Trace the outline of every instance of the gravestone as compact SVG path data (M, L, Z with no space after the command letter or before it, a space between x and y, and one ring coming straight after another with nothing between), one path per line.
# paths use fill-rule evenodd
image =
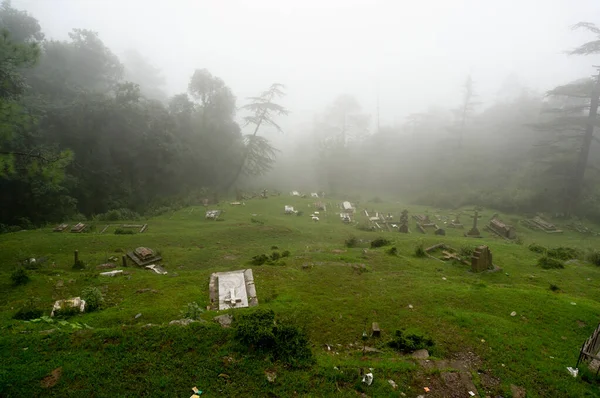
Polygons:
M224 310L234 308L239 308L250 307L258 305L258 300L256 296L256 291L252 271L251 269L213 273L209 283L210 299L212 309Z
M349 201L345 201L341 203L342 210L346 213L354 213L355 209L353 205Z
M71 232L76 233L80 233L84 231L87 226L85 226L87 225L82 223L78 223L71 228Z
M320 202L316 202L312 205L319 211L326 211L326 205L324 203Z
M492 255L490 250L488 246L478 246L475 250L471 258L471 268L473 272L480 272L494 269L492 261Z
M512 239L516 239L516 232L514 227L510 225L506 224L497 218L493 217L488 226L488 229L494 233L504 238L512 240Z
M340 217L342 221L342 222L347 224L351 222L352 222L351 214L347 213L340 213Z
M402 211L400 218L400 223L399 232L404 233L408 233L410 232L408 226L409 219L408 216L408 212L406 209Z
M67 229L69 225L65 223L64 223L57 226L52 230L55 232L62 232Z
M314 198L319 198L319 197L318 193L314 192L312 194L311 192L311 197Z
M292 206L285 205L284 208L284 213L287 214L294 214L295 212L294 207Z
M205 218L208 219L216 220L220 215L221 214L221 210L207 210L205 214Z
M418 223L423 224L431 224L431 222L428 215L424 215L418 214L417 215L413 215L413 217Z
M435 235L441 236L445 236L446 234L445 230L442 228L438 228L437 230L436 228Z
M539 216L537 216L532 219L528 220L522 220L522 223L526 226L532 229L538 229L544 232L549 233L562 233L563 231L559 229L553 224L545 220Z
M381 330L378 323L377 322L373 322L372 325L372 337L380 337L381 335Z
M132 251L128 252L127 256L135 262L139 266L143 266L151 264L155 262L158 262L162 260L162 257L156 255L152 249L145 247L139 247Z
M460 218L461 213L458 213L454 219L447 225L452 228L463 229L464 227L459 218Z
M85 300L83 300L79 297L74 297L74 298L62 300L59 300L55 302L50 315L52 317L54 317L56 311L64 310L68 308L78 309L81 313L85 311L86 304Z
M474 216L470 216L473 218L473 225L471 229L463 236L467 237L476 237L480 239L481 235L477 227L477 222L480 217L477 210L475 210L475 212Z
M297 197L301 196L299 192L297 191L292 191L291 194L291 196L297 196Z
M261 193L261 198L263 199L267 199L268 197L268 191L265 189L263 189Z

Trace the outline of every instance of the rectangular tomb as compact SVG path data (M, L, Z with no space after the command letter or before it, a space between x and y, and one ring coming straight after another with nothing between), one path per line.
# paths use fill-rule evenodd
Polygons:
M211 306L213 309L224 310L234 308L242 308L255 306L258 305L252 270L250 269L227 272L212 273L209 285Z

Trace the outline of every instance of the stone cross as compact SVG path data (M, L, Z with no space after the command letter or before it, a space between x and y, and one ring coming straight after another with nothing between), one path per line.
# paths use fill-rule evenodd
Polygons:
M473 229L476 230L477 228L477 219L482 217L478 215L478 211L476 210L475 209L475 214L474 216L470 216L474 219L473 225Z
M224 301L230 304L230 306L235 306L236 304L237 303L242 301L242 299L238 297L236 297L235 292L235 288L230 288L230 297Z

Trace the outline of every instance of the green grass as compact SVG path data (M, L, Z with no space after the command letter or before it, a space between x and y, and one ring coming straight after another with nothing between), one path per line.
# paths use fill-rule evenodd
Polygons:
M312 199L280 197L246 202L246 206L221 205L223 221L204 220L204 207L189 208L147 220L148 231L131 235L97 234L107 223L98 223L95 233L53 233L50 228L0 235L0 396L189 396L194 385L210 396L325 396L356 396L357 391L372 396L390 396L403 392L412 397L422 393L428 377L437 378L436 371L428 371L386 345L398 328L432 337L435 343L432 353L438 359L472 351L482 359L481 368L501 381L495 393L510 397L510 384L523 386L532 397L600 396L599 385L570 377L565 368L576 364L579 348L597 324L600 307L600 268L584 262L566 264L564 269L543 269L536 264L542 255L527 248L533 242L548 248L571 247L584 251L599 245L600 239L571 232L560 235L548 235L518 226L516 216L501 214L502 219L516 226L523 245L485 235L481 240L461 237L465 230L446 229L447 236L421 235L410 221L411 235L394 232L366 232L342 223L333 206L320 214L318 224L310 220ZM211 321L216 311L205 311L201 317L208 322L187 327L168 326L192 301L207 306L210 273L253 267L260 308L270 308L278 315L307 329L317 364L305 369L291 369L283 364L248 354L236 346L231 329L223 329ZM94 328L78 330L55 324L29 323L11 318L35 296L48 316L54 300L79 296L84 288L97 286L105 296L104 309L68 318ZM457 249L486 243L500 272L472 274L468 266L415 257L415 248L421 243L426 247L443 242ZM99 277L95 266L120 256L139 245L159 250L168 275L160 275L129 265L127 276ZM47 257L37 270L26 270L31 280L23 286L13 286L10 276L21 259ZM381 340L370 339L366 344L381 349L382 353L362 355L362 332L376 321L382 329ZM251 258L261 254L272 256L272 246L292 254L271 265L249 266ZM63 366L63 376L52 389L43 389L39 382L55 368ZM397 216L405 206L391 203L367 204L368 208ZM373 368L375 381L370 388L360 383L359 369ZM386 253L390 247L370 248L370 240L385 238L397 249L395 256ZM304 211L303 217L283 215L286 203ZM428 211L433 221L436 210L409 205L410 215ZM74 249L87 268L77 271L72 269ZM274 384L267 381L264 370L273 370L278 374ZM495 211L483 210L480 228ZM394 392L386 381L392 378L400 387ZM478 375L474 372L476 385L484 397ZM354 236L357 242L348 248L345 242ZM60 329L50 334L39 334L40 330ZM550 291L549 285L561 286L558 292ZM466 213L460 220L469 228ZM159 292L135 293L148 288ZM322 349L328 343L334 351ZM356 221L366 221L359 213Z

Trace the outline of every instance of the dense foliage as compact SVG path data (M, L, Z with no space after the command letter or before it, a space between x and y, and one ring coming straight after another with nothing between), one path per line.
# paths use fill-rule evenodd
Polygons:
M254 140L245 139L235 118L236 98L224 81L204 69L196 70L190 80L188 92L167 99L161 89L165 79L135 51L126 52L123 62L106 46L95 32L75 28L66 41L46 40L36 19L27 13L13 8L8 0L0 8L0 155L0 224L28 226L70 218L88 217L115 209L129 209L143 213L174 202L173 198L187 198L185 204L202 199L236 182L242 171L249 175L261 174L270 168L275 152L267 140L254 134ZM254 99L248 110L261 116L265 104ZM284 95L281 86L276 85L277 95ZM275 114L285 114L287 110L280 108ZM275 106L269 99L265 105Z

